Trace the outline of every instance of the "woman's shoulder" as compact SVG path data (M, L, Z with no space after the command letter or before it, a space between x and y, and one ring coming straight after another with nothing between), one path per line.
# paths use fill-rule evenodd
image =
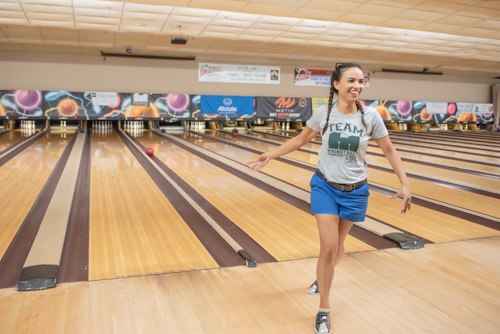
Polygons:
M366 116L367 115L374 115L378 113L377 109L373 107L365 106L363 106L363 110Z

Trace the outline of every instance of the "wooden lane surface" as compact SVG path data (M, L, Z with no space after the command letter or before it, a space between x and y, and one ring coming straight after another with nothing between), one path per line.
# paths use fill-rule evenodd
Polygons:
M457 189L454 189L416 179L410 177L412 193L438 201L464 208L473 211L485 214L493 217L500 218L500 210L497 209L500 207L500 200L477 194ZM400 183L395 174L390 172L377 170L369 167L369 181L396 189L400 189ZM286 155L286 157L303 162L316 165L319 159L317 154L296 151ZM237 142L246 146L267 151L277 146L266 143L264 144L251 139L247 139L240 137ZM219 136L228 138L228 136L218 132Z
M475 161L489 162L487 159L483 160L483 158L489 158L489 157L478 156L478 154L483 155L491 156L490 158L496 159L500 158L500 149L498 150L490 148L486 149L484 147L475 145L465 145L456 146L446 143L446 141L437 142L434 140L422 140L416 139L406 140L395 138L391 136L391 141L396 149L403 149L418 152L427 152L431 154L445 154L446 156ZM266 133L271 130L262 130L258 132L262 135L266 135L268 139L281 138ZM318 145L320 139L316 137L315 141ZM375 141L371 140L370 143L376 146ZM290 138L291 138L297 134L290 134Z
M453 137L436 136L431 134L423 133L413 133L415 134L407 133L390 133L391 138L402 140L406 140L411 141L414 139L417 141L422 141L431 142L442 141L455 146L474 147L487 149L500 150L500 144L495 141L491 141L491 142L487 140L483 141L474 140L470 139L457 139Z
M391 136L391 140L394 145L400 145L407 146L412 148L415 147L430 148L454 151L458 153L474 153L486 155L490 155L496 157L500 156L500 149L490 147L486 147L477 145L471 145L467 144L455 145L444 140L437 141L435 140L406 139L399 139Z
M157 333L253 334L258 333L314 333L313 327L319 299L308 295L305 290L314 278L316 259L304 259L292 261L261 264L256 268L234 267L203 271L94 282L60 284L58 288L30 293L18 293L13 289L0 289L0 319L3 334L57 334L118 333L122 334ZM495 333L500 332L500 285L496 284L500 275L500 237L431 245L417 251L405 251L395 248L378 251L347 254L338 265L330 297L332 331L337 334L416 333L454 333L458 334Z
M474 156L470 154L455 154L454 152L435 150L437 151L432 152L428 149L421 149L418 154L404 151L398 151L399 155L404 158L427 162L439 165L451 166L463 169L483 172L500 175L500 158L490 158ZM260 134L254 135L254 133L248 133L248 135L280 142L284 142L288 140L286 138ZM321 145L318 143L313 143L309 142L304 145L303 148L319 151ZM379 147L369 146L367 150L368 152L379 153L383 153ZM497 163L499 167L488 166L474 163L474 161ZM459 161L451 159L447 159L447 156L470 160L472 162ZM428 152L432 154L438 154L443 157L437 157L426 155ZM397 148L406 148L400 145L399 144ZM367 158L371 156L368 154Z
M90 204L89 280L93 280L176 271L202 269L219 267L216 263L139 163L121 140L116 132L112 132L107 138L100 137L96 133L92 133L91 148L92 163L91 167Z
M250 184L202 159L153 134L149 133L137 138L143 146L153 148L156 156L208 201L279 261L315 256L319 255L319 240L315 217ZM374 248L350 236L346 241L346 251L351 252L373 250Z
M2 200L2 209L0 223L0 259L2 258L14 237L48 178L71 138L73 134L68 134L68 138L61 138L60 134L47 133L0 168L0 197Z
M26 137L22 136L21 131L19 130L11 130L13 131L8 131L8 132L1 135L0 136L0 152L1 152L26 138Z
M460 161L448 158L448 155L446 151L441 152L442 157L428 156L426 152L418 153L413 153L405 151L398 150L398 154L403 158L435 164L437 168L439 165L459 168L464 170L465 173L467 170L474 171L483 172L495 175L500 175L500 158L496 160L498 160L498 167L484 165L474 162L482 162L481 157L473 156L469 155L471 162L465 161ZM370 146L368 148L368 152L383 154L382 148ZM409 160L408 163L412 163Z
M369 216L410 232L434 242L445 242L464 239L497 235L498 231L455 217L423 207L412 205L411 212L406 215L399 215L401 202L397 200L391 200L385 195L372 191L369 200ZM312 175L310 171L281 162L272 159L265 168L263 172L308 191L310 191L309 183ZM201 139L187 135L184 139L190 142L243 164L259 156L247 151L205 138ZM231 137L233 141L238 141L238 138Z
M438 167L428 166L410 162L403 161L403 165L406 171L406 172L425 177L455 184L499 194L500 192L500 179L468 174L466 170L462 171L456 171L443 169ZM384 167L390 169L392 168L388 160L383 156L366 155L366 160L369 165Z

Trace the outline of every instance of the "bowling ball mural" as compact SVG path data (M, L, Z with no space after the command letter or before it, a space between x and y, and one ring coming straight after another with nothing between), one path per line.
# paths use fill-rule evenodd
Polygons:
M199 112L199 104L200 106L199 97L197 99L188 94L151 94L151 104L154 104L158 112L158 117L169 120L174 119L191 120L195 120ZM195 106L198 105L198 108Z
M43 91L44 107L44 115L52 119L85 118L89 116L89 111L92 107L91 103L85 99L85 93L81 92L57 91Z
M414 101L413 104L413 109L412 122L417 123L437 123L439 122L435 119L437 114L432 114L427 112L426 102L422 101Z
M43 117L43 100L42 91L34 90L0 90L0 117L18 118L19 117Z
M144 119L159 118L159 112L154 103L150 102L149 106L143 105L132 105L132 93L117 93L117 105L110 105L98 106L94 105L93 111L97 117L103 117L113 119L140 118Z
M404 101L376 100L360 100L360 103L369 107L375 108L384 121L388 122L392 121L397 122L410 122L413 109L412 102L410 101Z

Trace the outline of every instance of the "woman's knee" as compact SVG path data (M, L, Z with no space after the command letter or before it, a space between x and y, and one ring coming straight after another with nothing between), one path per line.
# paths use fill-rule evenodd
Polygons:
M326 261L333 261L336 257L339 250L339 247L337 243L333 243L331 244L322 246L320 249L320 258L321 258Z

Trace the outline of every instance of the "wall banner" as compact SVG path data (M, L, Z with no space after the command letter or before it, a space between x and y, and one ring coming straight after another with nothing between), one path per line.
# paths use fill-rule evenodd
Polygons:
M201 95L201 115L205 120L214 119L218 119L248 121L252 120L254 115L254 98L247 96L227 96L205 95Z
M258 121L300 121L305 121L311 117L312 113L311 102L311 98L278 97L256 97L256 116Z
M117 105L118 101L118 93L114 92L92 92L91 95L92 103L95 105L100 106Z
M306 68L295 68L294 81L294 85L301 86L323 86L330 87L331 76L333 72L332 70L304 69Z
M311 86L326 87L330 87L331 83L331 77L333 70L308 69L304 68L295 68L294 75L294 85L303 86ZM365 78L364 88L370 88L370 72L364 72L364 80Z
M328 98L312 98L312 111L313 113L318 109L324 105L328 105ZM337 100L333 100L333 103L337 102L335 101Z
M34 90L0 90L0 118L11 119L20 119L38 117L43 117L43 100L42 91Z
M238 65L218 64L199 63L199 76L198 80L201 82L217 82L240 83L267 84L280 84L280 66L273 66L269 67L263 66Z

